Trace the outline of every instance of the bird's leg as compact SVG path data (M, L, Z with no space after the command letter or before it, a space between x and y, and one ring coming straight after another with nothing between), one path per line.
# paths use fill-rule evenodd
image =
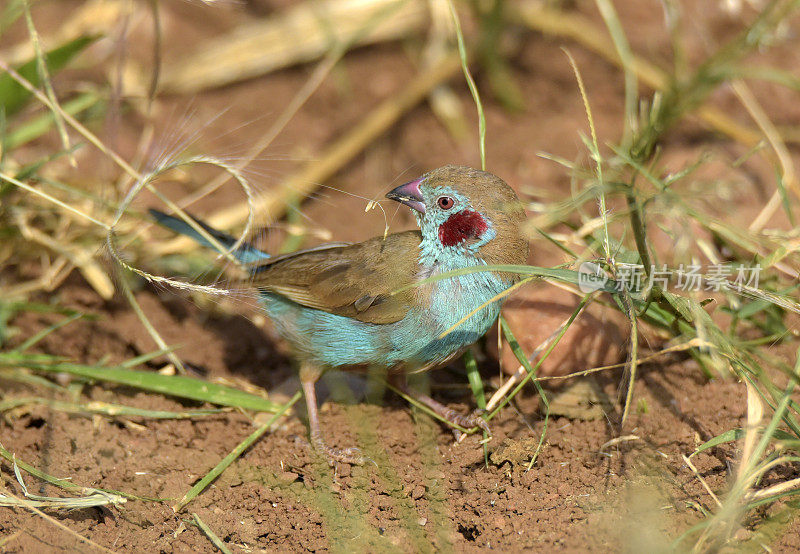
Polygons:
M319 424L315 387L321 373L317 368L307 365L303 365L300 370L300 378L305 398L309 422L311 445L326 457L330 466L334 466L336 462L346 463L356 465L363 465L366 459L360 452L359 448L335 449L327 445L322 437Z
M490 436L492 434L487 422L481 417L485 411L478 409L474 410L471 414L465 415L458 412L438 402L432 398L420 392L408 387L404 374L392 374L389 378L391 384L409 396L427 406L437 414L449 422L465 429L470 429L476 427L483 429ZM453 432L455 437L458 441L463 433L458 428L453 428Z

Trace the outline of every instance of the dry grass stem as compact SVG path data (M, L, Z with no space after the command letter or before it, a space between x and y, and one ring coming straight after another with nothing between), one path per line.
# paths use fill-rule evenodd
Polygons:
M487 403L487 410L490 411L497 406L509 391L527 376L527 370L521 365L516 370L493 395ZM710 343L696 338L689 341L669 347L639 359L639 364L645 363L671 353L682 352L697 348L709 348L714 346ZM536 381L562 380L585 376L602 371L624 368L627 364L626 362L605 366L601 366L564 375L542 376L537 376ZM538 354L546 349L559 334L564 325L563 323L552 335L537 347L529 358L532 362L536 360Z
M682 455L682 459L702 485L717 505L718 507L722 507L722 503L692 462L688 456Z
M59 241L27 223L23 214L19 213L16 220L23 237L63 256L78 269L87 281L102 298L109 299L113 296L115 288L112 281L106 272L94 258L95 253L76 245L72 245L65 241Z
M206 41L202 48L189 58L164 67L161 90L174 93L190 93L239 81L299 63L303 63L319 58L336 43L350 43L355 37L358 45L371 44L400 38L421 30L428 19L426 3L422 0L327 0L320 2L304 2L271 19L240 26L229 33L214 40ZM391 18L376 23L365 34L362 29L385 9L396 5L397 9Z
M731 87L746 109L763 133L773 150L781 169L784 186L800 199L800 191L792 158L780 134L752 93L749 87L742 81L737 79L731 82ZM776 189L767 204L749 226L748 230L755 233L760 232L775 213L780 205L781 194L780 189Z
M525 0L514 8L520 20L530 28L544 33L568 38L588 48L614 64L622 67L622 61L609 36L590 20L585 17L546 7L540 2L533 0ZM756 145L761 139L761 134L754 130L739 123L716 107L705 105L697 109L697 116L709 126L743 144L749 147ZM636 56L632 58L632 69L641 81L656 90L665 90L670 84L669 75L657 66Z
M53 103L40 91L5 62L0 59L0 68L4 69L12 78L34 95L37 99L52 111L57 113L99 150L114 161L123 171L138 182L131 190L123 204L125 208L142 188L146 188L193 229L216 248L219 252L233 260L230 253L213 237L195 221L169 199L163 195L149 182L162 172L177 166L192 163L208 163L219 166L233 174L241 184L246 182L236 169L218 160L202 156L198 156L189 160L173 161L167 161L152 172L142 175L118 154L109 148L94 134L72 116L61 109L59 105ZM245 232L239 240L232 247L230 251L235 250L243 242L247 232L252 224L253 216L253 211L249 211L242 219L246 221ZM123 211L118 210L114 223L110 226L105 226L109 231L107 243L113 243L113 228L121 218ZM245 211L252 206L252 194L248 186L244 186L248 201L244 207ZM117 255L117 261L121 260Z
M41 46L41 42L30 12L29 0L23 0L23 9L31 43L34 47L35 57L37 61L37 69L40 79L43 84L48 98L52 104L57 105L58 103L52 84L48 68L45 62L45 54ZM62 110L57 110L52 112L54 116L56 127L61 140L63 149L68 152L68 158L72 167L78 167L74 154L71 150L70 140L63 120L59 115Z
M311 162L267 194L255 200L254 211L267 217L264 223L274 222L295 199L305 197L318 187L318 183L323 182L350 161L376 138L388 130L399 118L425 98L433 88L456 75L461 68L459 56L453 53L434 67L421 73L407 82L406 87L379 105L341 138L323 151L318 160ZM213 213L205 219L216 228L229 229L241 224L248 215L247 205L237 204ZM194 241L185 237L179 237L156 248L156 256L185 251L195 247Z
M116 554L115 551L101 545L83 536L54 518L41 511L30 502L7 492L5 496L15 500L21 506L42 518L42 519L66 532L81 542L95 549L111 554Z
M89 0L79 5L75 10L73 15L59 26L56 31L42 38L41 44L44 50L48 50L56 46L70 42L82 36L110 35L121 19L130 13L134 4L128 0ZM0 54L0 58L13 66L22 63L35 56L35 47L31 41L26 40Z
M641 439L638 435L630 434L613 438L602 445L598 451L603 454L607 449L625 442L629 442L636 441Z
M428 0L431 21L425 48L422 54L422 67L427 68L433 66L455 50L454 43L455 36L452 16L447 0ZM442 84L433 89L429 96L430 107L433 112L456 141L460 142L469 134L463 108L459 98L448 84Z

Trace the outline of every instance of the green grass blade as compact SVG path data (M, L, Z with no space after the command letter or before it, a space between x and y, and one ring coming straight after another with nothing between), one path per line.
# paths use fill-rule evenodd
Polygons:
M178 412L170 411L142 409L124 405L95 401L84 404L54 400L44 398L35 397L31 398L18 398L0 401L0 412L26 405L43 405L53 410L76 414L83 414L87 415L94 414L112 417L122 416L131 417L139 417L151 419L188 419L219 414L225 410L219 409L210 409L188 410Z
M31 96L30 92L20 85L8 73L2 73L0 77L0 109L5 109L6 115L12 115L20 110ZM95 41L96 37L86 36L80 37L50 51L45 55L49 72L54 73L66 66L75 56ZM37 61L35 57L17 68L17 72L35 86L39 86L40 80L37 68Z
M636 120L638 103L638 80L634 68L634 56L617 13L611 0L596 0L595 2L608 30L623 66L625 90L625 116L622 143L628 145L634 132L634 125Z
M5 148L10 151L31 141L41 136L50 130L56 122L55 118L52 112L48 112L20 126L7 134ZM65 112L71 115L76 115L87 110L100 102L100 97L93 92L89 92L63 103L62 107Z
M516 265L482 265L450 271L421 280L394 291L392 294L396 294L405 290L440 280L473 273L490 271L494 272L511 273L533 277L539 277L551 279L575 285L582 283L586 274L573 270L558 268L546 268L534 266ZM593 288L600 291L612 293L618 293L618 282L609 278L603 282L597 282Z
M23 0L10 0L0 15L0 36L23 14Z
M276 412L282 409L281 405L255 395L230 387L182 375L163 375L153 372L139 371L118 367L101 367L67 363L48 365L31 363L26 366L37 371L64 373L94 380L108 382L186 399L256 411Z
M244 452L248 448L267 431L269 430L273 423L287 411L301 398L302 394L298 391L287 403L276 410L274 416L252 433L224 458L207 474L186 493L173 507L174 512L178 512L197 496Z
M745 430L741 428L735 428L724 432L712 438L696 448L689 456L689 458L699 453L722 444L738 440L745 436ZM772 437L776 440L785 441L793 444L797 442L796 437L790 433L776 428L772 433Z
M24 369L0 369L0 379L18 382L59 392L65 392L66 388L42 376L33 374Z
M96 489L79 485L67 479L58 478L39 470L30 464L20 459L13 453L9 451L0 443L0 457L12 464L17 466L35 477L52 485L68 491L76 491L82 493L98 491L105 492L121 496L126 498L150 501L160 501L162 499L142 497L111 489Z
M195 523L200 529L219 550L224 554L232 554L232 552L213 530L203 521L197 513L192 513L193 518Z
M463 356L471 389L475 398L478 408L482 409L486 409L486 402L483 384L480 374L478 370L478 366L474 356L470 350L466 350Z
M481 169L486 170L485 140L486 130L486 122L483 107L477 87L473 79L468 66L467 52L462 32L458 15L452 0L450 0L449 5L454 24L462 70L475 103L478 114L479 132L479 144L481 163Z
M144 354L127 360L121 363L119 367L128 368L133 368L139 365L144 364L160 356L165 355L169 352L175 349L175 346L165 349L161 349Z
M479 371L477 362L471 350L466 350L463 356L470 386L477 405L479 409L483 410L487 407L483 383ZM483 445L484 451L484 462L488 468L488 447L485 442ZM483 430L484 439L488 438L487 432Z
M66 317L60 321L55 323L33 335L28 339L12 351L22 353L29 349L52 333L83 317L82 313L77 313Z
M545 414L543 426L539 441L529 463L528 470L533 466L542 448L546 435L550 414L550 409L549 402L545 393L536 377L536 371L543 361L558 342L563 334L570 325L566 326L561 334L553 343L546 353L540 359L534 368L530 363L505 319L501 317L499 321L500 327L509 345L520 364L524 366L528 374L525 380L518 384L514 391L500 404L492 415L513 397L521 388L527 379L532 379L543 404L545 407Z

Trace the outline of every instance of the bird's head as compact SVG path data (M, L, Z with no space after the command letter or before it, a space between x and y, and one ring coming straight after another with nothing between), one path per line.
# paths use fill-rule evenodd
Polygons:
M460 166L446 166L432 171L413 181L404 184L387 193L387 198L403 203L414 210L423 236L422 250L430 250L427 254L436 258L441 255L461 254L478 256L489 264L523 264L527 261L528 243L520 229L526 217L521 204L512 188L501 179L490 173Z

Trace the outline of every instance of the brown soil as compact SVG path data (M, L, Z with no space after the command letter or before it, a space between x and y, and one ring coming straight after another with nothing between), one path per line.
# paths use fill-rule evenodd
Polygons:
M359 467L340 466L335 474L308 450L302 409L281 421L180 514L169 507L253 430L253 423L245 414L230 412L195 420L163 421L76 416L38 406L7 412L0 426L4 447L46 472L86 486L114 489L164 502L130 500L120 507L49 513L67 527L112 550L139 552L210 552L216 549L191 520L194 512L235 552L328 550L375 551L475 550L654 551L665 547L715 505L681 457L718 433L742 425L746 413L744 385L731 381L705 379L693 362L675 358L642 367L635 388L635 410L624 430L625 440L603 446L619 436L617 402L601 418L556 415L550 419L539 456L531 469L525 466L538 445L545 425L533 387L493 420L488 465L475 435L456 445L450 432L389 393L382 402L325 401L321 411L328 442L338 446L359 445L377 463ZM489 167L530 199L546 202L564 196L570 185L566 169L536 156L542 150L571 160L587 157L577 132L586 132L585 114L570 65L560 48L566 45L575 57L590 96L601 141L616 138L622 126L623 82L621 72L578 45L524 32L511 68L526 100L526 111L511 114L486 95ZM177 294L143 289L136 294L148 317L189 366L208 377L261 386L280 400L298 390L285 345L244 306L240 315L210 314ZM251 174L266 189L356 122L374 105L414 76L415 69L404 50L393 44L352 51L267 153L290 161L261 161ZM223 108L229 111L203 130L197 150L228 156L238 156L277 116L310 72L304 66L189 98L167 98L156 103L156 133L167 145L192 105L196 122L208 121ZM449 162L479 165L475 141L457 145L426 106L419 106L330 181L330 186L367 197L378 197L395 182ZM52 296L39 298L98 315L98 320L76 322L45 339L39 349L83 362L119 362L156 348L123 299L104 302L75 274ZM756 197L761 206L771 192L772 170L754 158L736 171L729 164L745 151L689 122L667 135L662 158L677 170L706 151L716 156L702 177L732 182L730 201L713 200L720 214L731 218L754 209L735 200ZM302 207L313 227L329 231L335 240L359 240L383 231L383 219L377 211L363 213L364 202L327 189ZM224 15L214 27L207 5L177 1L163 4L169 55L252 16L229 6L212 8ZM26 510L1 508L0 540L22 530L2 548L6 551L93 551L62 530ZM670 58L670 48L659 2L616 2L634 50L659 63ZM730 37L742 24L704 0L687 4L690 37L700 28L718 43ZM176 410L191 404L119 387L84 387L85 399L111 401L149 409ZM460 365L426 374L438 399L463 411L474 408ZM698 471L714 490L723 490L738 452L730 444L694 456ZM763 84L754 89L776 124L800 124L796 98ZM570 362L570 370L610 361L574 347L588 339L575 332L561 348ZM742 535L786 551L800 549L796 523L773 531L780 538ZM124 157L134 157L139 122L123 120L113 132ZM13 321L20 342L53 321L48 315L26 314ZM777 46L764 61L785 68L798 67L800 50L789 43ZM533 241L532 262L544 266L562 262L561 253L546 241ZM573 309L567 305L538 318L534 330L547 337ZM615 400L622 372L608 372L595 379L599 389ZM722 88L713 99L749 124L730 91ZM525 298L534 305L549 305L553 292L542 284ZM481 362L487 383L500 384L496 362L489 357ZM236 201L231 188L193 211ZM409 214L389 212L393 231L412 225ZM44 31L58 20L52 7L36 12ZM454 82L471 125L475 119L467 90ZM586 324L581 332L619 338L619 331ZM0 465L8 486L19 493L10 463ZM64 90L86 74L78 72L56 83ZM588 2L577 2L578 8L599 21ZM335 392L342 380L333 374L325 383ZM20 384L8 394L29 395ZM706 47L699 41L692 58ZM79 163L93 163L89 153Z

